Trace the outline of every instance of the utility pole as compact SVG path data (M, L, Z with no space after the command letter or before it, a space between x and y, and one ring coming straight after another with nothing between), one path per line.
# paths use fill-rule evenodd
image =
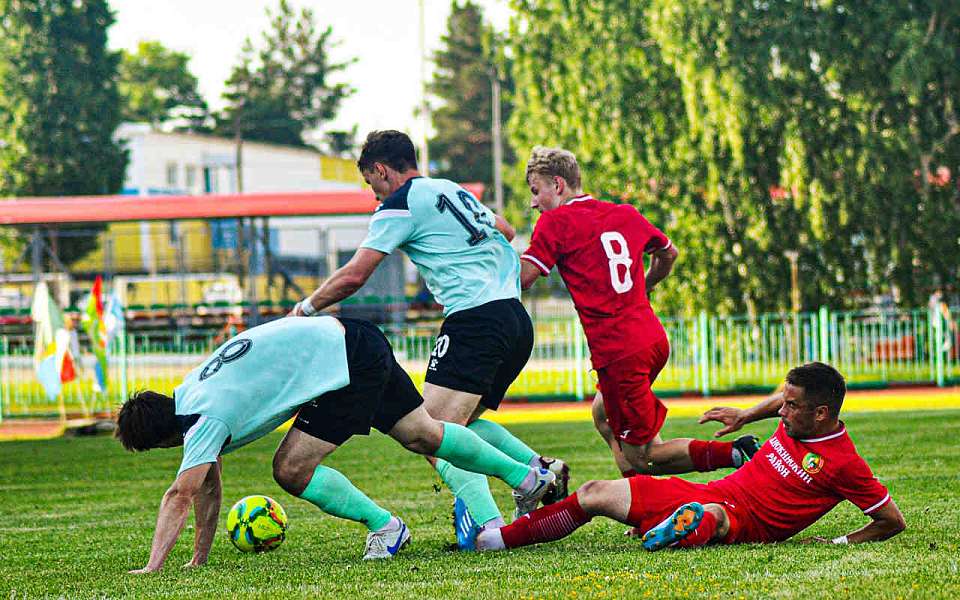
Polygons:
M424 176L429 176L429 155L427 139L427 132L430 120L428 103L427 102L427 61L425 39L425 9L424 0L419 0L419 35L420 65L421 91L421 121L422 119L420 141L421 153L420 170Z
M493 164L494 186L494 202L496 214L503 216L504 206L502 171L503 159L501 116L501 104L500 97L501 89L499 75L495 65L491 69L492 120Z
M800 312L801 308L799 284L798 265L799 252L790 250L784 252L784 256L789 260L791 269L791 300L792 312L796 314Z

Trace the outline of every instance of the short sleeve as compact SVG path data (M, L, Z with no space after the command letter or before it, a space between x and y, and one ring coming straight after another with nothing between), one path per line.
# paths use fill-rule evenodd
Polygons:
M187 431L184 436L184 450L183 457L178 474L197 465L216 462L223 448L229 440L230 434L229 429L225 423L218 419L204 415L199 417L196 421Z
M641 227L648 240L644 247L644 253L651 253L669 248L672 244L671 240L660 230L648 221L643 215L639 215L641 222Z
M869 467L861 457L857 455L845 464L835 477L834 486L838 493L861 509L865 514L869 514L886 504L891 499L888 490L873 474Z
M371 218L367 236L359 246L389 254L409 240L414 232L415 223L409 210L382 209L377 211Z
M535 224L529 248L521 255L521 259L527 260L539 268L544 275L548 275L560 257L560 242L561 238L558 234L556 221L550 213L543 213Z

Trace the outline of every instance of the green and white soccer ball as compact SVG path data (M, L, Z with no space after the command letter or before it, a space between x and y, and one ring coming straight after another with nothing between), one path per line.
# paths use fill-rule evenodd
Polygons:
M235 547L244 552L262 552L275 549L284 541L288 520L284 510L277 501L262 495L253 495L240 499L228 512L226 527L228 536Z

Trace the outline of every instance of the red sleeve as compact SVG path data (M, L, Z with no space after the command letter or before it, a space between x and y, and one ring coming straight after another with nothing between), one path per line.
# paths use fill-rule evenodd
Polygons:
M640 219L641 228L648 239L644 249L644 253L650 253L668 248L672 245L671 241L665 234L652 224L641 214Z
M870 514L884 505L891 499L886 487L875 477L867 464L858 454L852 459L845 464L836 476L833 485L838 493L861 509L866 514Z
M553 218L550 213L542 213L534 227L530 245L526 251L521 255L521 259L527 260L538 267L547 276L560 257L560 244L561 236L557 234L558 227L556 223L557 219Z

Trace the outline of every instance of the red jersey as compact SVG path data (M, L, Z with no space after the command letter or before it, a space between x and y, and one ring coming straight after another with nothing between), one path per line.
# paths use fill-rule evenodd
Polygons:
M749 463L724 478L707 484L709 489L743 506L758 528L766 533L770 542L787 539L812 524L844 499L849 500L868 515L891 500L885 486L878 481L856 449L841 421L839 432L813 439L794 439L787 435L781 423L775 433L761 448Z
M534 228L530 246L521 257L535 265L546 275L556 266L572 297L586 335L594 368L598 369L616 360L633 354L666 337L666 333L651 307L646 293L643 254L667 248L671 245L669 238L645 219L634 207L599 201L584 194L559 207L541 214Z

